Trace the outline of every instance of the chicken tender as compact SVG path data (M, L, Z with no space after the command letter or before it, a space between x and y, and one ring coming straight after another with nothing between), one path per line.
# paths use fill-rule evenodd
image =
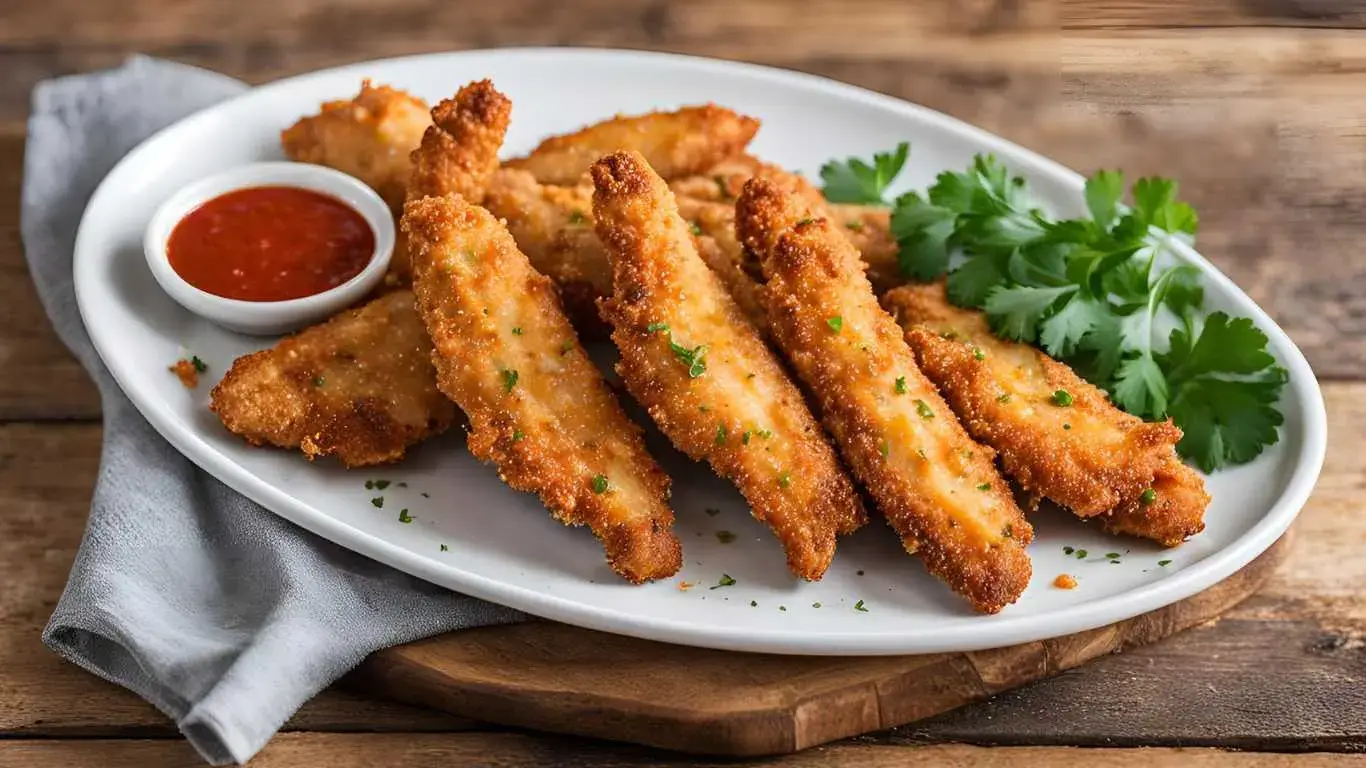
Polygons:
M717 473L734 483L749 502L754 516L769 525L785 550L789 570L810 581L822 577L834 554L837 534L848 533L866 522L862 503L802 396L715 274L707 268L667 186L638 152L609 154L593 166L595 226L612 260L615 294L601 307L622 356L617 368L627 387L674 445L695 460L706 459Z
M281 134L282 145L287 156L296 161L324 165L354 176L373 188L390 206L396 217L401 214L411 170L410 154L419 144L425 130L433 123L426 102L389 86L373 86L365 79L355 99L334 101L323 104L319 114L301 119Z
M541 184L527 171L502 168L493 175L484 203L493 214L505 220L516 241L536 269L552 278L560 289L566 312L583 338L605 338L609 331L598 314L597 299L612 295L611 269L608 257L594 229L591 186L566 187ZM704 259L722 281L750 320L762 329L767 323L758 284L739 268L740 252L733 233L733 210L732 206L703 204L719 210L723 219L713 219L715 226L705 226L699 219L698 248Z
M992 450L973 441L920 370L895 321L878 304L854 247L829 218L813 218L803 200L766 179L748 181L736 207L740 239L763 260L774 339L820 403L822 415L845 459L909 551L919 553L928 570L970 601L975 610L993 614L1016 600L1027 586L1033 569L1025 548L1034 534L993 462Z
M603 543L611 568L633 584L672 575L681 567L681 547L672 532L673 515L668 504L669 480L645 450L642 430L628 419L562 313L552 282L534 270L506 230L489 212L456 196L417 199L407 204L402 222L412 250L418 306L435 345L435 361L440 389L470 417L469 451L480 460L494 464L505 483L518 490L536 493L556 518L569 525L588 525Z
M274 347L239 358L211 393L211 408L227 428L254 444L301 449L309 460L334 454L345 466L354 467L398 461L409 446L447 429L456 416L455 406L437 389L435 371L431 362L432 344L414 306L413 293L398 290L281 341Z
M638 116L619 116L584 128L574 133L552 137L544 141L526 157L509 162L507 166L530 171L541 184L576 185L595 160L618 149L641 152L658 172L668 179L695 174L741 152L758 131L760 121L713 104L687 107L671 112L655 112Z
M1149 493L1145 490L1137 496L1125 500L1110 513L1098 518L1106 531L1121 535L1128 535L1152 540L1168 547L1174 547L1205 529L1204 514L1211 500L1200 475L1173 455L1157 469Z
M843 228L844 233L859 252L866 267L866 274L878 295L905 283L906 279L901 270L898 257L900 246L892 235L890 225L890 210L884 207L863 205L829 204L830 219Z
M900 321L924 371L937 384L971 433L999 451L1005 470L1030 495L1051 500L1082 518L1121 512L1107 522L1110 527L1122 526L1124 532L1165 542L1174 540L1173 525L1189 534L1199 531L1207 498L1196 474L1180 469L1174 448L1182 433L1172 422L1147 423L1113 406L1103 392L1079 377L1068 367L1028 345L997 338L990 330L983 314L951 306L942 284L899 287L884 296L884 304ZM1138 500L1152 487L1160 468L1172 493L1141 510ZM1157 518L1149 530L1140 524L1148 515Z

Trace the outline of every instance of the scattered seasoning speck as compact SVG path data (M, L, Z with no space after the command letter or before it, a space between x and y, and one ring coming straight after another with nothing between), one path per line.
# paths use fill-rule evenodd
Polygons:
M978 491L991 491L991 483L983 483L976 486Z
M854 610L861 612L868 612L868 608L865 605L864 600L861 599L856 602L854 606Z
M586 217L580 210L575 210L571 212L568 220L570 224L580 224L586 222Z
M519 379L519 375L517 371L513 369L503 369L500 373L502 379L504 392L509 393L514 389Z
M1169 559L1166 559L1158 561L1157 565L1161 567L1165 567L1173 562L1173 561Z
M512 438L512 442L518 442L525 438L525 433L519 429L514 431Z
M779 487L785 489L789 488L791 484L791 475L789 471L784 471L779 475L778 482Z
M1063 548L1064 554L1069 556L1073 554L1075 550L1072 546L1064 546Z
M192 356L190 362L196 372L201 374L206 372L208 368L207 364L197 356Z
M752 431L746 430L742 435L742 445L748 445L752 435Z
M523 335L523 329L519 326L520 327L515 327L511 329L512 334L518 336Z
M409 511L406 507L400 511L398 518L399 522L406 524L410 524L414 518L409 515Z
M687 591L691 589L695 586L695 583L680 580L677 585L680 591Z
M860 569L856 571L856 575L861 576L865 575L865 571L861 569Z
M812 603L812 607L818 609L822 607L822 604L818 601Z
M706 508L705 513L710 516L715 516L720 514L720 510L715 508Z
M906 379L905 377L899 377L895 380L894 387L894 392L897 394L905 394L908 390Z
M574 345L574 341L566 341L561 344L560 348L560 352L561 356L568 354L573 349Z
M715 436L715 445L720 446L724 446L726 442L728 431L724 424L718 424Z
M1060 574L1054 579L1053 584L1056 588L1068 590L1076 588L1078 584L1077 580L1072 576L1068 574Z
M984 360L986 356L984 352L978 347L973 347L973 354L975 359L979 361Z
M691 233L695 236L701 236L703 232L699 225L694 222L690 222L689 226Z
M325 378L321 376L313 377L312 383L314 387L323 387L325 383Z
M750 601L750 606L753 607L757 607L758 605L757 601L753 600Z
M1009 539L1013 539L1013 524L1007 523L1003 529L1002 533L1003 537Z
M1154 488L1148 488L1143 491L1140 497L1140 503L1145 506L1152 505L1156 500L1157 494Z
M602 494L607 492L609 488L609 482L606 476L600 474L594 476L591 481L593 491L597 494Z
M421 496L425 498L430 498L430 494L427 492L421 492Z
M378 490L383 490L387 488L392 483L387 480L376 480L374 483L374 488Z
M843 324L842 316L835 316L827 318L826 322L831 331L838 334L842 330Z
M853 220L846 223L846 227L852 231L856 232L860 232L863 230L864 226L862 222L857 220Z
M930 407L922 400L917 399L915 402L918 415L925 419L929 419L934 418L934 413Z
M1088 551L1084 549L1078 549L1075 553L1076 557L1080 560L1084 560L1088 555Z
M365 489L370 490L374 489L374 480L366 480L364 485Z
M997 398L997 402L1004 404L1008 404L1011 400L1011 393L1006 393L1001 395Z
M647 325L646 329L648 333L667 332L669 331L669 326L667 323L659 322L653 322Z
M757 436L763 439L768 439L772 437L773 433L769 430L765 429L761 429L756 432Z
M923 460L928 461L928 458L924 450L925 449L917 449L917 456Z
M721 530L714 533L718 541L723 544L728 544L734 542L737 538L735 534L727 530Z
M408 487L408 483L403 481L401 481L397 483L397 487L403 488L407 488Z
M444 544L440 544L440 551L444 552L449 551L448 545Z
M786 612L787 608L784 606L780 605L778 609L782 612Z
M1066 431L1071 430L1071 427L1072 428L1070 423L1064 423L1062 428Z
M1065 390L1059 389L1054 392L1051 397L1051 401L1056 405L1060 407L1068 407L1072 405L1074 401L1073 396Z
M814 222L814 218L810 217L805 217L796 222L796 226L803 226Z
M376 497L371 499L372 505L377 508L382 508L384 504L384 497Z
M884 440L879 443L878 449L880 454L884 459L888 458L890 450L890 447L888 442Z
M1110 552L1105 554L1105 558L1112 560L1120 559L1121 555L1116 552Z
M717 584L709 588L709 590L714 590L720 588L732 586L736 584L736 580L727 574L723 574Z

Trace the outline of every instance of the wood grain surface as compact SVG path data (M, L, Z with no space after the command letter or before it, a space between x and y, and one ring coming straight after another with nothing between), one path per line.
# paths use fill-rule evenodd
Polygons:
M1366 518L1360 506L1366 466L1366 260L1356 257L1366 226L1366 7L1356 0L778 0L437 2L134 0L108 4L71 0L16 0L0 6L0 342L0 653L0 765L199 765L164 717L133 695L60 662L38 642L78 545L98 460L100 408L92 386L47 325L23 263L17 216L29 91L40 79L119 64L128 54L145 53L209 67L254 83L351 61L419 52L510 45L591 45L675 51L765 63L821 74L916 101L982 126L1085 172L1102 167L1175 176L1202 216L1200 250L1258 300L1303 348L1325 385L1331 427L1328 466L1299 524L1294 553L1262 591L1218 620L1147 647L1101 658L1053 678L914 724L767 763L777 765L888 765L914 761L953 765L1286 765L1284 754L1170 749L1192 746L1316 754L1304 764L1358 763L1343 753L1366 750ZM343 685L312 700L252 765L471 764L704 765L652 750L520 733L353 693ZM988 750L942 742L1015 747Z

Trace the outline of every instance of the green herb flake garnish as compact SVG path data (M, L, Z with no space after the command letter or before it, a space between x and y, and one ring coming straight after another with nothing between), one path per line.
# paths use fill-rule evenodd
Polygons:
M574 347L574 342L571 340L567 340L560 345L559 352L561 356L565 355L572 351Z
M652 333L665 332L669 332L670 328L667 323L659 322L651 322L646 327L647 332Z
M750 601L750 606L753 607L757 607L758 605L757 601L753 600Z
M374 507L378 508L382 508L384 504L384 497L375 497L371 499L371 503Z
M728 544L734 542L737 538L736 534L727 530L720 530L715 533L715 535L718 541L723 544Z
M691 349L670 341L670 348L675 358L688 367L689 378L697 378L704 374L706 370L705 359L706 345L699 345Z
M1077 560L1084 560L1088 555L1088 551L1084 549L1078 549L1075 553Z
M1051 402L1060 407L1070 407L1074 402L1074 398L1070 393L1063 389L1058 389L1051 395Z
M513 431L512 440L514 442L518 442L524 439L525 435L523 431L519 429Z
M822 606L821 602L817 601L812 603L812 607L818 609L822 607Z
M834 316L827 318L826 323L832 332L838 334L842 330L843 324L842 316Z
M511 333L514 335L519 336L523 335L523 330L520 326L511 328Z
M584 223L587 219L584 213L578 210L573 210L568 218L568 222L575 225Z
M1121 557L1120 553L1114 552L1110 552L1105 554L1105 558L1111 560L1115 560Z
M595 493L600 495L606 493L609 489L609 482L606 476L600 474L594 476L591 481L592 489Z
M986 356L982 349L978 347L973 347L973 355L975 359L979 361L984 360Z
M990 491L992 487L990 483L983 483L976 486L977 490L982 491Z
M1064 546L1063 548L1064 554L1069 556L1073 554L1075 550L1072 546Z
M399 522L406 524L411 524L414 518L409 515L409 511L406 507L400 511L398 518Z
M777 609L782 612L786 612L787 610L786 606L780 605Z
M843 161L830 161L821 167L820 176L823 183L822 191L829 202L859 204L887 205L884 196L887 188L903 168L909 156L910 146L908 142L901 142L892 153L875 153L871 164L857 158L850 157Z
M1157 562L1157 565L1161 567L1165 567L1171 564L1173 561L1169 559L1165 559Z
M699 225L695 222L690 222L689 225L690 232L695 236L701 236L703 232Z
M715 508L705 508L705 513L710 516L715 516L720 514L720 510Z
M934 411L922 400L917 399L915 402L918 415L925 419L929 419L934 418Z
M753 431L747 430L742 434L742 445L749 445Z
M444 544L440 544L440 551L444 552L449 551L449 549L448 545Z
M1004 404L1008 404L1011 400L1011 393L1006 393L1001 395L997 398L997 402Z
M854 608L855 611L864 612L868 612L868 609L865 605L865 601L861 599L855 603Z
M504 393L510 393L516 386L519 379L519 373L514 369L504 369L500 371Z
M899 395L908 393L908 386L905 376L896 378L894 385L894 393Z
M1064 423L1062 428L1066 431L1070 431L1072 427L1070 423Z
M374 488L379 490L383 490L391 485L391 481L387 480L375 480L374 483Z
M325 378L322 376L317 376L312 379L312 383L314 387L323 387L325 383Z
M724 446L726 442L728 434L728 430L724 424L718 424L715 435L715 439L714 441L716 446Z
M191 364L196 372L201 374L206 372L208 368L207 364L200 358L196 355L193 355L190 360Z
M878 446L878 450L880 454L884 459L888 458L890 450L890 446L888 442L884 440L880 442Z
M732 586L736 584L736 580L727 574L723 574L717 584L708 589L714 590L720 588Z
M1140 496L1140 503L1145 506L1151 506L1157 499L1157 493L1154 488L1148 488L1143 491Z
M780 488L785 489L789 488L791 484L791 473L788 471L783 471L778 478L778 484Z
M424 498L430 498L430 494L427 492L421 492L420 495Z
M862 232L864 228L863 222L856 220L851 220L844 225L850 230L856 232Z

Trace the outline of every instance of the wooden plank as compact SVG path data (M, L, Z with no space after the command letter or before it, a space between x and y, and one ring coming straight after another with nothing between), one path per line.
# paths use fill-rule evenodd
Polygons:
M1356 28L1366 26L1366 9L1359 3L1342 0L1140 0L1063 0L1060 16L1064 29L1141 27L1146 28L1200 27L1323 27Z
M1366 560L1357 556L1366 546L1366 516L1360 515L1360 478L1366 475L1366 453L1357 450L1357 435L1366 430L1366 384L1328 384L1325 393L1333 428L1324 475L1298 523L1299 539L1291 557L1259 595L1231 612L1223 623L1194 629L1167 642L1098 660L1046 682L905 731L879 735L874 741L896 743L909 738L1008 741L1013 735L1042 740L1051 731L1098 743L1142 743L1151 732L1170 745L1204 739L1219 722L1233 738L1240 719L1256 725L1241 732L1283 749L1308 749L1320 744L1352 749L1366 738L1366 725L1360 720L1363 668L1361 639L1366 636ZM57 599L80 538L99 453L99 427L91 424L0 425L0 580L7 588L0 591L0 737L75 736L175 733L163 717L133 695L67 665L41 647L39 633ZM312 730L444 730L469 726L422 711L329 692L308 705L289 727ZM1267 699L1271 687L1302 697ZM1067 712L1067 718L1039 717L1054 710ZM1256 702L1261 711L1249 715L1247 702Z
M685 759L645 749L520 734L467 733L463 734L285 734L278 736L249 764L254 768L310 768L324 764L332 768L367 768L374 765L402 765L406 768L447 768L451 766L539 766L614 768L657 766L691 766L695 768L718 768L758 764L728 760ZM909 765L944 766L1084 768L1327 768L1366 765L1366 755L1245 753L1206 749L1086 749L1051 747L984 748L964 745L892 746L848 743L761 762L769 768L886 768ZM186 743L175 740L101 740L55 741L14 740L0 743L0 761L36 768L66 768L72 765L99 765L109 768L195 768L203 763Z

